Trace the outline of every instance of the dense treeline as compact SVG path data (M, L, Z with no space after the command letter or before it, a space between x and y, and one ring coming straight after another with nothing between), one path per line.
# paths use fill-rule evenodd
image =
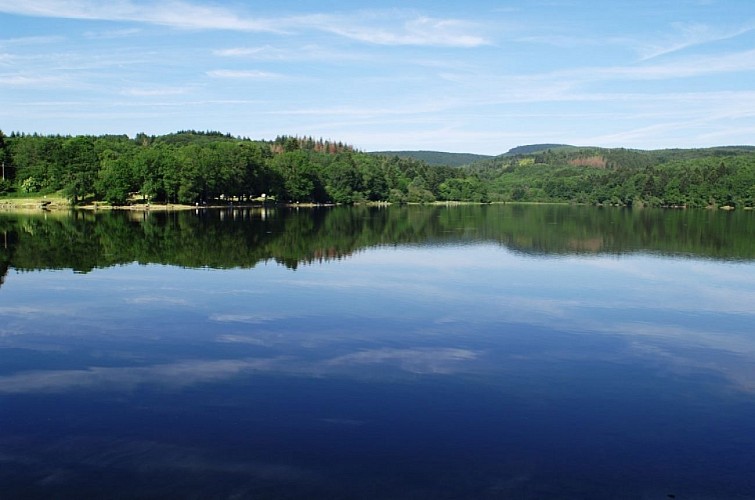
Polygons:
M115 205L126 203L135 196L148 201L191 204L210 202L221 199L244 201L264 195L279 201L327 203L351 203L367 201L413 202L462 199L487 201L485 187L474 174L449 167L432 167L421 161L391 157L379 157L356 151L348 145L314 138L280 137L270 142L236 138L217 132L184 131L164 136L138 135L132 139L126 136L48 136L13 134L3 139L2 148L7 174L1 191L45 194L60 191L75 203L85 200L103 200Z
M636 150L562 147L526 154L501 156L472 165L467 169L483 180L488 187L491 200L536 201L566 201L591 204L629 206L637 205L657 207L685 206L690 207L726 206L733 207L755 207L755 147L728 147L704 149L642 151Z
M410 158L422 161L430 165L440 165L456 167L465 166L480 161L492 158L493 156L468 153L455 153L432 151L375 151L370 154L381 156L397 156L400 158Z
M352 203L375 201L427 203L434 201L517 201L562 202L628 206L755 207L755 147L647 151L548 145L516 148L504 155L475 162L461 168L432 165L416 158L369 154L342 143L320 139L283 136L271 141L254 141L217 132L184 131L162 136L50 136L15 134L5 137L0 131L0 160L3 170L0 191L43 194L61 192L73 202L98 199L118 206L136 198L147 201L192 204L221 200L244 201L264 196L281 202Z

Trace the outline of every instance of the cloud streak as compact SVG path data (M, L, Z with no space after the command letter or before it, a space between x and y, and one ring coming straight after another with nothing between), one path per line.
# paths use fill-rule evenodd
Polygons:
M191 92L190 88L180 87L147 88L141 88L133 87L131 88L124 89L120 92L125 96L144 97L156 97L167 96L184 95Z
M635 79L639 80L652 79L673 79L693 77L714 74L742 72L755 70L755 50L750 50L720 55L688 57L678 61L652 65L643 65L597 69L599 68L588 69L587 74L600 78L611 79Z
M278 79L283 77L283 75L276 73L257 70L231 70L221 69L219 70L212 70L207 72L206 75L212 78L220 79L263 80Z
M213 6L205 6L179 1L139 4L125 0L117 0L110 2L99 2L87 0L70 0L63 2L55 0L37 0L33 2L16 2L0 0L0 12L27 16L110 21L123 21L171 26L177 28L277 32L271 21L253 19L241 16L227 9Z
M406 17L396 12L388 14L361 13L357 16L348 16L316 15L300 18L299 22L303 25L362 42L378 45L405 45L471 48L491 44L486 38L477 34L477 26L471 23L453 19L443 19L424 16L416 16ZM405 17L399 21L394 23L395 17Z
M0 74L0 85L4 86L25 87L39 87L48 88L57 87L70 82L64 78L56 76L34 75L14 73L7 73L5 74Z
M673 27L674 33L670 34L659 41L640 44L639 50L643 61L652 59L669 54L685 50L689 48L735 38L748 33L755 29L755 24L749 24L742 27L731 29L715 29L705 24L697 23L675 23Z
M546 20L527 4L513 9L493 9L483 2L465 4L464 10L440 3L416 8L371 7L365 3L340 4L330 9L300 4L284 9L276 5L180 0L152 3L141 0L118 0L103 3L92 0L38 0L26 2L0 0L0 22L14 22L13 16L26 16L20 27L0 39L0 101L8 112L4 127L21 131L51 133L136 133L149 123L149 133L160 134L188 128L224 130L239 136L270 138L281 133L334 137L366 150L439 149L496 154L516 145L540 142L586 143L597 138L605 141L595 145L645 148L711 146L716 142L749 143L752 111L746 83L755 69L755 24L735 9L712 19L688 5L658 10L646 6L607 6L600 23L589 26L585 5L554 9ZM28 111L28 103L57 101L83 104ZM126 116L111 111L129 106L134 110ZM673 127L685 122L684 135ZM262 123L247 117L265 115ZM55 23L39 22L41 18L57 19Z
M290 34L294 29L316 30L371 44L384 45L410 45L470 48L489 44L488 40L477 34L475 25L461 20L437 18L420 15L409 15L396 11L387 13L361 12L351 15L318 14L275 18L254 17L216 6L208 6L176 0L151 4L140 4L126 0L119 0L105 3L88 0L70 0L63 2L52 0L40 0L33 2L15 2L0 0L0 12L26 16L89 20L120 21L168 26L181 29L220 30Z

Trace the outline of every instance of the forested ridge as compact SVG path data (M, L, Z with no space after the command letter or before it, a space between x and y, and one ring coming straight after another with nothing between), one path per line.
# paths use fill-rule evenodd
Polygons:
M563 146L527 154L508 154L474 164L467 168L468 173L481 179L488 188L493 199L500 195L504 200L525 201L566 201L591 204L629 206L637 205L659 207L712 207L751 208L755 203L755 146L739 146L698 149L673 149L649 151L625 149L583 148L571 146Z
M467 153L453 153L434 151L374 151L370 154L381 156L396 156L400 158L408 158L423 161L430 165L442 165L456 167L464 166L475 162L492 158L492 156Z
M217 132L183 131L162 136L136 135L69 136L10 133L7 137L0 131L0 161L2 165L0 195L16 196L61 193L74 203L97 200L120 206L135 200L190 204L223 201L245 202L263 197L280 202L336 203L345 204L367 202L420 203L439 201L495 202L502 201L560 202L629 206L667 206L752 208L755 204L755 146L739 146L699 149L639 150L580 147L551 144L514 148L508 153L461 166L433 165L415 158L365 153L341 142L305 137L281 136L271 141L251 140Z

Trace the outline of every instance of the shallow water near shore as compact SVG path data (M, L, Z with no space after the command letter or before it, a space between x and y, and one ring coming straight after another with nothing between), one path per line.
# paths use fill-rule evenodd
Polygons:
M631 210L559 206L464 206L301 209L201 210L172 213L77 213L69 215L0 214L0 488L6 496L33 498L139 497L228 498L691 498L755 498L755 267L755 213Z

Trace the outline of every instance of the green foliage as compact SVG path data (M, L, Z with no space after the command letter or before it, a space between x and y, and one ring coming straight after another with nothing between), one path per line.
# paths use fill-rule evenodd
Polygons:
M23 193L31 193L38 192L41 187L39 181L33 177L28 177L22 181L19 186L19 190Z
M101 165L95 185L95 189L100 197L112 205L122 205L126 203L135 183L133 174L133 170L125 158L119 156L114 152L109 150L103 153L101 161Z
M243 202L263 194L279 201L351 204L367 201L426 203L437 200L478 202L501 201L569 202L634 206L710 206L753 207L755 203L755 148L743 146L711 149L642 151L623 149L582 148L547 144L515 148L505 155L481 160L461 168L431 165L415 158L362 153L343 143L319 139L282 136L270 142L253 141L215 132L184 131L163 136L77 136L3 135L0 131L0 159L8 166L18 190L29 194L61 191L75 203L83 199L103 200L116 205L126 203L135 196L143 200L188 204L235 201Z
M363 179L361 174L352 158L341 154L341 157L332 162L325 170L326 191L330 199L336 203L352 203L363 199L363 188L362 183Z
M752 189L755 184L755 150L749 147L717 148L694 150L673 150L643 151L620 149L581 148L570 147L542 151L528 155L502 156L469 166L466 170L477 175L489 185L489 199L497 200L553 202L553 201L630 206L634 205L671 207L678 206L697 207L716 206L753 207Z
M411 203L429 203L435 201L435 197L428 187L428 184L421 175L417 175L408 186L406 200Z
M483 155L467 153L454 153L431 151L380 151L371 153L372 155L392 157L394 156L403 159L410 159L424 162L433 166L445 166L458 167L471 164L479 161L491 158L489 155Z
M280 173L283 180L283 190L278 194L289 201L298 202L318 202L325 201L324 188L320 179L317 174L317 170L312 160L315 159L308 152L301 150L285 151L273 157L271 164L272 169Z
M484 203L489 201L488 191L487 186L477 177L472 176L464 178L451 178L441 184L439 189L441 198L448 201L468 201Z
M547 150L560 149L574 148L575 147L563 144L534 144L532 145L527 145L515 147L510 149L504 156L511 156L532 154L542 152Z
M10 182L14 176L14 170L12 162L12 157L5 140L5 136L1 129L0 132L0 168L2 172L2 176L0 176L0 194L9 191L11 186Z

